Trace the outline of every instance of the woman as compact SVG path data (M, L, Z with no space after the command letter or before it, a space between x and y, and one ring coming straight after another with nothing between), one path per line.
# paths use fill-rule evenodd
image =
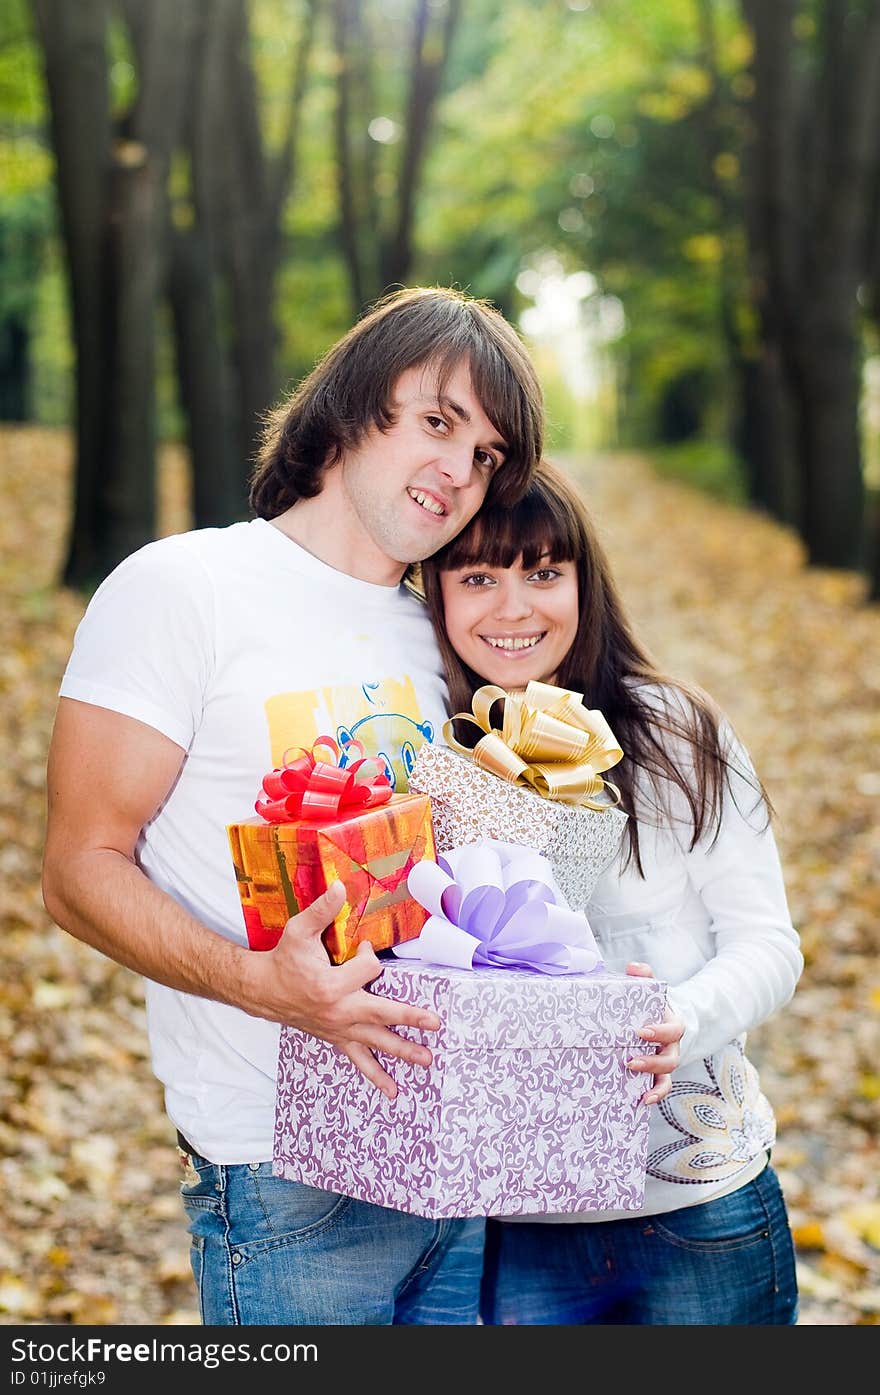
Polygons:
M602 711L625 754L612 773L630 819L619 856L597 883L587 914L608 966L621 970L629 960L645 961L669 986L669 1004L684 1028L671 1089L652 1110L645 1200L642 1210L489 1221L482 1318L486 1324L794 1324L798 1313L793 1246L779 1182L768 1160L775 1135L773 1112L743 1051L745 1035L790 999L803 966L798 937L791 923L766 797L744 748L706 694L660 675L632 630L582 499L561 470L544 463L524 500L513 509L486 508L444 549L422 565L422 583L447 670L452 712L468 711L474 690L486 682L517 690L534 678L582 693L587 706Z

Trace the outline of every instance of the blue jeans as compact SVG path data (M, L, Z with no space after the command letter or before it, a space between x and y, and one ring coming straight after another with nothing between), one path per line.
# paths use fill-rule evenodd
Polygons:
M432 1221L272 1176L270 1162L225 1166L189 1154L193 1166L180 1188L190 1225L192 1266L203 1325L444 1325L477 1323L485 1228L483 1219Z
M773 1169L768 1165L758 1177L722 1198L655 1216L586 1223L523 1223L488 1221L486 1265L481 1313L487 1325L791 1325L797 1322L797 1294L793 1244L781 1190Z

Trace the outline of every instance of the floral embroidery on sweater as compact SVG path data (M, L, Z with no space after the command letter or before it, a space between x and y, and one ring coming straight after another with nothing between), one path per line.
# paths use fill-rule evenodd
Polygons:
M648 1159L648 1175L667 1182L682 1184L715 1184L732 1179L754 1158L775 1141L775 1121L770 1105L760 1090L757 1071L745 1057L740 1042L733 1042L716 1055L702 1062L710 1081L674 1080L670 1095L658 1106L666 1123L682 1136L651 1152Z

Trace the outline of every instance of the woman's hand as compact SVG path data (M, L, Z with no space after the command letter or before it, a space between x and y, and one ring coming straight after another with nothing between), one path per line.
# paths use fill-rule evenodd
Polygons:
M680 1053L679 1043L684 1031L684 1024L666 1008L662 1023L645 1026L637 1034L647 1041L656 1042L658 1047L657 1053L644 1057L636 1057L627 1062L628 1068L635 1071L651 1072L653 1076L652 1086L642 1097L642 1102L648 1105L658 1103L668 1095L672 1087L671 1072L679 1065ZM627 964L626 973L632 976L655 977L649 965L635 961Z

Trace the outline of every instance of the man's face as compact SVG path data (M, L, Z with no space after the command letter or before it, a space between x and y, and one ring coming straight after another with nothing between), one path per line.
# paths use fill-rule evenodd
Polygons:
M328 471L327 484L338 493L342 514L340 525L349 531L348 546L357 553L358 573L364 576L363 565L377 577L389 574L388 562L402 566L433 554L461 530L481 506L493 474L504 462L506 445L474 394L466 360L452 374L440 396L435 369L430 365L407 370L398 379L391 394L395 423L384 433L372 427L356 448L347 451L339 465Z

